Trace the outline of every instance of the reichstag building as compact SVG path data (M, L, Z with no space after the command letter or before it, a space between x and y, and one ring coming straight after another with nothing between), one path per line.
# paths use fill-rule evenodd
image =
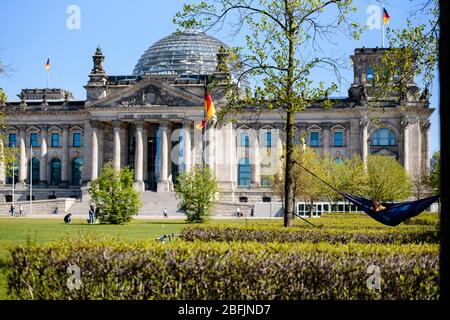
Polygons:
M280 200L271 187L271 177L280 167L284 122L278 110L268 110L260 113L256 122L251 110L242 113L237 122L222 124L214 128L209 128L204 135L197 127L204 117L204 84L201 76L208 75L219 79L228 77L217 67L221 62L220 49L224 43L204 33L174 33L152 44L137 62L132 75L109 75L103 66L105 57L98 47L93 56L93 66L86 84L86 100L75 100L71 92L63 89L23 89L18 95L21 101L8 103L4 106L6 143L18 150L17 165L11 169L0 163L0 202L10 202L14 191L15 201L28 201L31 183L33 200L68 198L86 201L86 186L100 174L104 163L111 162L117 168L130 166L134 169L136 189L142 191L143 199L172 199L170 195L178 174L205 163L215 172L220 188L217 210L226 210L227 206L275 202ZM377 122L373 121L373 108L370 108L373 67L380 59L385 49L373 48L356 48L352 57L354 76L347 98L335 99L330 110L312 106L296 116L296 142L305 135L307 144L321 154L330 154L338 161L358 154L365 161L370 153L395 157L413 177L426 168L428 161L430 116L434 110L429 105L428 98L420 95L416 86L411 82L402 102L408 108L402 108L398 102L386 102ZM223 98L212 94L217 109L224 104ZM145 210L158 210L156 206L148 205Z

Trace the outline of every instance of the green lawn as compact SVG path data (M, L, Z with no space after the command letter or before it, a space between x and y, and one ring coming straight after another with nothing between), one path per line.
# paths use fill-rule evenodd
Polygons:
M133 220L130 224L124 225L88 225L85 219L74 219L71 225L64 224L61 219L37 219L15 218L0 218L0 300L7 299L6 288L6 262L9 248L25 243L30 238L36 242L41 243L53 240L68 239L75 239L81 236L93 235L101 237L110 237L122 240L129 241L149 239L153 239L165 234L178 233L181 227L185 225L185 221L167 220L163 221L151 220Z
M0 218L0 300L7 299L6 273L7 269L6 264L9 248L25 243L29 239L42 243L53 240L70 239L76 239L82 236L90 236L105 237L128 241L154 239L164 234L178 233L186 223L180 220L134 220L128 225L89 225L85 219L74 219L72 224L68 225L64 224L61 219L38 219L16 218ZM351 229L360 228L391 229L391 227L384 226L364 214L354 213L350 214L328 214L320 218L313 218L307 219L316 225L326 228L336 228ZM283 225L283 219L266 220L240 219L212 220L208 223L235 224L258 223ZM425 213L414 219L426 222L436 223L440 220L438 214ZM305 222L296 218L293 224L304 227L310 227ZM415 227L403 223L398 229Z

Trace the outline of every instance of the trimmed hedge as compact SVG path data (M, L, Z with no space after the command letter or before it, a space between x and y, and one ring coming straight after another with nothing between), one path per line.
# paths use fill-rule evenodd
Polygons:
M240 299L248 300L275 299L439 299L438 245L371 245L353 244L334 246L329 244L271 243L256 243L178 242L167 244L144 242L131 244L93 240L81 240L77 242L57 242L39 246L29 245L12 249L9 264L8 284L11 298L20 299ZM370 275L366 270L372 264L380 267L381 275L381 290L368 289L366 283ZM78 289L69 289L67 282L71 276L68 272L68 265L76 265L80 267L82 286Z
M378 230L374 229L361 227L353 229L333 228L315 229L317 228L286 228L278 226L262 225L255 225L241 226L236 225L232 226L228 225L195 225L184 227L179 235L183 240L190 241L198 240L205 241L217 241L221 242L244 241L271 242L311 242L315 243L322 242L327 242L333 244L356 242L357 243L375 243L384 244L395 243L399 244L416 243L439 243L439 232L435 227L423 226L408 226L408 228L390 229L382 229Z

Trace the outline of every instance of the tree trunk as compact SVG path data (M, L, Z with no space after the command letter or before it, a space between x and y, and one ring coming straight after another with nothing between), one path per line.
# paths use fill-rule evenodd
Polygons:
M450 236L449 199L450 191L444 178L448 176L449 172L449 166L450 156L449 149L450 143L449 139L450 135L450 128L447 123L450 119L449 108L450 100L447 88L450 81L449 72L449 60L450 51L449 47L450 31L450 2L440 0L440 29L439 52L440 86L440 118L441 158L441 208L440 219L441 223L440 264L440 299L446 301L450 301Z
M287 227L292 225L293 205L293 165L293 135L294 113L289 111L287 114L286 136L286 140L285 179L285 207L284 222L284 226Z
M288 25L287 34L289 42L289 54L287 72L286 101L286 110L287 114L286 121L286 143L285 176L285 203L284 222L284 226L287 227L292 225L292 218L293 214L292 210L293 206L293 143L294 127L294 115L295 109L293 105L294 91L294 80L295 58L295 34L294 19L292 9L289 5L289 1L285 0L285 8L288 19Z

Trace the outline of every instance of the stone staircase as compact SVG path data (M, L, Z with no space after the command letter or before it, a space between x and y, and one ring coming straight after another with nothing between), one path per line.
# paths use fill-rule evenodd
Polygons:
M184 215L184 212L178 209L178 205L179 201L175 198L175 193L171 192L164 192L158 193L150 191L141 192L142 207L139 211L139 215L144 215L159 216L163 217L163 212L164 208L167 208L168 215Z
M139 216L151 216L163 218L163 214L164 208L167 208L168 216L184 216L184 212L178 209L179 200L176 199L174 192L163 192L159 193L150 191L145 191L140 193L142 203L142 207L139 211ZM250 217L250 211L253 207L255 217L267 218L272 217L281 217L283 213L282 204L281 202L266 203L261 202L255 203L236 203L224 201L217 201L214 211L214 215L220 217L235 217L237 207L239 207L242 214ZM88 216L88 210L90 202L89 196L86 193L83 197L83 201L78 200L74 202L70 207L66 208L66 212L70 212L75 216Z
M142 203L142 207L139 211L139 215L160 216L162 219L164 208L167 208L168 215L184 215L183 212L178 210L178 204L179 202L176 198L174 193L170 192L158 193L150 191L145 191L140 193ZM88 216L88 211L90 200L89 196L87 194L83 199L83 201L76 201L70 208L68 212L70 212L74 215L84 215Z

